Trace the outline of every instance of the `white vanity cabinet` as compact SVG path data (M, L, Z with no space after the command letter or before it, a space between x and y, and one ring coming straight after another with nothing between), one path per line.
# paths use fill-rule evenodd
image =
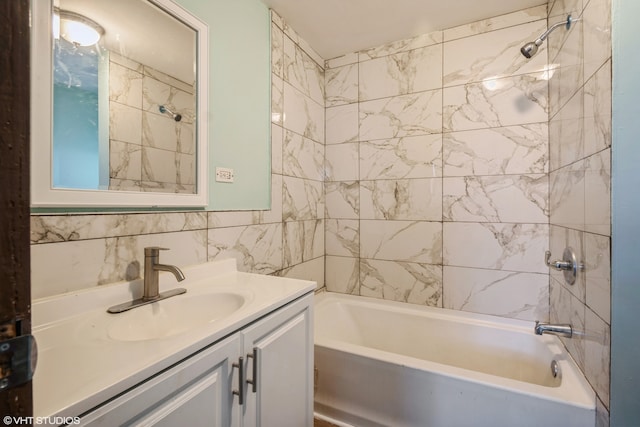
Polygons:
M243 343L247 368L243 427L297 427L312 426L313 420L313 317L308 305L297 305L272 317L267 321L257 322L243 330Z
M296 427L313 426L313 335L312 314L313 294L308 294L242 328L226 338L204 349L109 402L91 411L81 418L81 425L94 427L103 426L154 426L173 427L177 426L272 427Z

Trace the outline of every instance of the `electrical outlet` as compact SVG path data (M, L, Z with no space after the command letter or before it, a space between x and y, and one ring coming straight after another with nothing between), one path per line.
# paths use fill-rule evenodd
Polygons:
M234 182L234 173L233 169L230 168L216 167L216 181L219 182L223 182L230 183Z

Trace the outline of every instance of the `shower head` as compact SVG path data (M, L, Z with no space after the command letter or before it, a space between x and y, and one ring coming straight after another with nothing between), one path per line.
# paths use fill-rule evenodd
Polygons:
M537 52L539 47L544 41L552 31L559 27L564 25L568 31L570 28L572 23L579 21L579 19L575 19L570 15L568 15L566 20L555 24L548 29L535 40L536 41L526 43L520 50L522 55L529 59L534 56Z
M177 122L181 121L182 117L182 115L177 113L175 113L170 110L163 105L160 105L159 107L159 111L164 114L168 114Z

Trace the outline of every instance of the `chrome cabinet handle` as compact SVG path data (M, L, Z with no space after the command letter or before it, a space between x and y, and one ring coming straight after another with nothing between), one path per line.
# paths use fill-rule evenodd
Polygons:
M257 356L258 348L254 346L253 352L247 354L247 358L248 358L252 359L252 363L253 379L247 379L247 383L252 385L252 390L255 394L257 391Z
M238 390L232 390L232 394L236 395L239 397L238 401L239 405L243 405L244 401L243 389L244 387L244 357L239 357L238 363L233 363L232 366L233 368L237 368L239 373L238 386Z

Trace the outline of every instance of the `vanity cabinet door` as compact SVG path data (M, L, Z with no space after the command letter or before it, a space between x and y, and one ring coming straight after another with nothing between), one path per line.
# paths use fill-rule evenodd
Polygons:
M312 312L313 294L304 297L256 323L243 331L244 348L247 365L246 403L244 408L243 427L299 427L312 426L313 420L313 333Z
M240 425L240 407L237 402L238 398L232 394L232 388L238 387L238 375L232 365L237 362L241 349L241 339L236 335L191 357L103 406L98 408L81 418L81 425L94 427L133 426L160 426L164 427L187 426L191 427L206 426L227 427Z

